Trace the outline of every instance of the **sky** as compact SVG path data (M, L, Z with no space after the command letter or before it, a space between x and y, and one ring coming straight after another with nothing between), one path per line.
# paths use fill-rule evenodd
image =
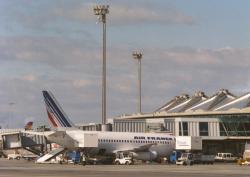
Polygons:
M92 11L95 4L109 4L109 13L107 17L107 117L111 118L124 114L131 114L137 112L137 63L132 57L132 52L136 50L143 52L142 65L142 113L148 113L153 112L175 96L185 93L192 95L197 91L204 91L209 97L224 87L237 96L250 91L250 25L249 0L187 0L107 0L103 1L75 0L0 0L0 127L5 128L13 128L22 127L27 121L34 121L35 126L47 124L47 117L42 95L42 90L50 90L58 100L70 119L75 123L82 123L101 122L102 36L102 25Z

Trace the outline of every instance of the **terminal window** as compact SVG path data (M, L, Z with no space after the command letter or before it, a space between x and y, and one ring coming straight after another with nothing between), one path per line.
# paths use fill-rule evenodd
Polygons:
M220 117L220 136L250 136L250 115L228 115L226 116Z
M179 136L188 136L188 122L179 122Z
M208 122L200 122L199 124L199 128L200 136L208 136Z

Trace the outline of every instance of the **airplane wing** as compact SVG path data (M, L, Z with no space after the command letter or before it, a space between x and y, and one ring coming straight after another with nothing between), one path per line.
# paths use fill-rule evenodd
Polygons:
M156 144L147 144L142 146L141 146L137 148L134 148L133 151L135 152L139 152L148 151L149 149L150 148L154 145Z
M56 137L63 137L63 138L67 135L66 132L67 131L56 131L53 133L48 135L48 137L53 137L51 136Z
M154 142L153 144L149 144L143 145L132 149L128 149L120 150L122 149L114 151L113 152L113 153L122 152L142 152L149 151L150 148L154 145L156 144Z

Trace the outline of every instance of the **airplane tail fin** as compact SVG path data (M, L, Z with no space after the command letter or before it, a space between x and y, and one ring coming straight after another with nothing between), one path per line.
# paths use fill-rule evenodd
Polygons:
M24 128L26 129L24 130L32 130L33 128L33 122L31 121L27 123Z
M67 128L71 128L75 127L73 123L70 121L68 117L59 104L53 95L50 91L42 91L43 93L45 103L47 111L48 117L48 119L51 125L55 128L62 128L60 127Z

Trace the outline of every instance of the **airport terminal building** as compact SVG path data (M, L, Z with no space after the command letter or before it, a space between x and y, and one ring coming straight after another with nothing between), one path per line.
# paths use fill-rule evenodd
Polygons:
M222 89L217 93L210 97L208 97L202 92L196 92L193 96L185 95L177 96L152 113L142 114L124 115L113 118L113 131L124 132L167 132L177 136L201 136L203 141L203 149L204 153L214 154L218 152L231 152L237 155L241 154L244 150L245 143L249 141L250 143L250 93L247 93L239 97L233 95L228 90Z

